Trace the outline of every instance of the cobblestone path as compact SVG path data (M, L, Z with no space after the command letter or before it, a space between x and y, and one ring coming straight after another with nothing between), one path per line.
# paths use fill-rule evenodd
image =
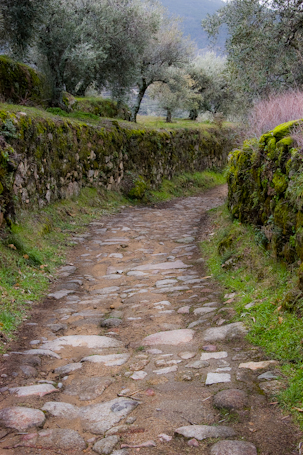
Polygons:
M156 207L123 208L119 213L91 223L85 235L74 237L77 243L69 263L60 270L59 277L45 302L34 310L32 319L25 325L15 351L4 355L1 370L0 453L7 455L40 454L47 455L110 454L117 455L150 454L245 455L278 455L297 454L300 434L287 415L283 415L269 395L279 386L279 364L264 357L260 350L245 341L246 330L242 323L230 321L235 313L232 307L233 296L226 296L211 277L206 276L198 245L200 239L211 234L205 216L206 211L223 203L226 189L222 187L197 196L178 200Z

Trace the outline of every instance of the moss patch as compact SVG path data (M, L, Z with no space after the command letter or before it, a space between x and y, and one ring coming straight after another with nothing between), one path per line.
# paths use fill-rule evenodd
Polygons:
M0 56L0 98L4 101L23 104L47 104L48 88L44 77L33 69L25 64L19 63L5 56Z

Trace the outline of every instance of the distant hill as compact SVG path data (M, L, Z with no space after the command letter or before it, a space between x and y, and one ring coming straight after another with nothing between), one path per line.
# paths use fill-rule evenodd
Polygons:
M218 9L224 5L224 2L220 0L161 0L162 4L167 8L170 13L183 19L182 25L185 36L190 35L191 39L196 42L199 49L204 49L209 45L209 41L207 35L202 29L201 22L207 15L215 13ZM219 46L224 47L226 35L222 31L218 43Z

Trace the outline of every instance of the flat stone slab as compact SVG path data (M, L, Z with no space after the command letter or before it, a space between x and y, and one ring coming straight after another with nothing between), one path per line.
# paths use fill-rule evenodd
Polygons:
M107 366L119 366L125 364L128 360L130 356L129 354L113 354L111 355L94 355L86 357L81 360L81 362L102 363L104 363L106 367Z
M231 382L231 375L227 373L213 373L211 372L207 374L206 385L209 385L221 383L226 383Z
M177 243L185 244L189 244L195 241L195 238L191 236L187 237L176 240L174 241Z
M77 418L78 418L80 410L79 408L69 403L61 402L46 402L42 408L41 407L42 411L44 411L48 412L51 416L56 417L71 419L71 420Z
M156 287L162 287L172 285L178 282L178 280L176 279L162 279L164 280L160 280L155 283Z
M131 271L127 273L128 276L132 276L136 277L147 276L147 274L143 272L139 271Z
M209 366L209 363L207 361L197 360L199 361L192 362L186 365L186 368L190 368L197 369L204 368Z
M25 431L33 427L38 427L43 426L46 419L44 414L41 410L36 409L21 407L11 407L0 410L0 428L10 428L15 429L19 431Z
M159 375L164 374L173 373L171 372L176 372L178 370L178 366L177 365L173 365L173 366L168 367L152 371L155 373Z
M51 329L50 330L56 333L57 332L61 330L65 330L67 329L67 325L62 323L56 323L52 324L48 324L47 327Z
M194 438L198 440L202 440L210 438L221 438L219 437L225 438L234 436L237 434L233 428L225 426L218 426L196 425L192 425L188 426L181 427L175 430L175 434L184 436L186 438Z
M34 447L43 447L44 450L59 449L66 451L69 450L76 450L81 451L86 448L86 444L84 440L77 431L68 429L51 429L47 430L44 430L34 434L30 435L25 435L21 440L23 446Z
M114 378L98 377L89 377L87 378L75 379L65 388L64 393L65 394L78 397L80 401L88 401L93 400L102 395L105 390L114 382Z
M104 403L96 404L80 408L80 418L83 429L94 434L103 434L123 419L129 414L138 406L138 402L130 399L122 398L118 398Z
M246 392L242 390L236 389L229 389L220 392L215 395L214 400L214 406L219 409L242 409L248 405L248 396Z
M36 369L33 367L29 365L21 365L20 368L23 373L26 377L37 377L38 373Z
M137 371L134 373L130 376L133 380L143 380L147 375L147 373L143 371Z
M269 381L271 380L278 379L278 375L270 371L266 372L258 376L258 380L265 380Z
M192 340L195 333L193 330L187 329L178 329L180 330L175 330L155 333L143 339L143 345L151 346L156 345L178 345L184 343L188 343Z
M101 455L110 455L115 447L119 441L119 437L115 435L113 435L100 440L96 443L94 444L93 449L95 452Z
M179 308L177 312L177 313L182 314L189 314L190 310L191 307L189 306L185 306L180 308Z
M52 293L48 294L48 297L51 297L56 299L57 300L58 300L67 296L67 295L75 292L74 290L62 289L62 290Z
M196 356L196 353L194 352L184 351L186 352L181 352L178 354L180 358L182 358L184 360L188 360Z
M108 337L95 335L70 335L72 336L60 337L55 340L47 342L42 346L43 349L47 349L53 351L60 351L63 347L67 346L76 347L82 347L91 349L98 348L114 348L121 347L122 343L114 339Z
M116 286L112 286L110 287L105 287L101 289L98 289L92 292L94 294L99 294L104 295L108 294L115 293L120 290L120 287Z
M220 441L212 446L210 453L212 455L257 455L257 451L256 447L252 444L248 442L242 441L233 441L227 440L229 441Z
M154 264L147 264L139 266L134 268L134 270L142 271L153 270L165 270L178 269L182 269L192 267L190 266L185 264L180 260L173 262L169 262Z
M244 368L252 370L252 371L256 371L262 369L267 368L272 365L277 365L278 363L279 362L272 360L268 360L270 361L253 362L241 363L239 366L239 368Z
M53 358L60 359L62 358L57 354L51 350L47 349L31 349L22 352L23 355L36 355L41 356L39 355L51 357Z
M122 320L118 318L110 318L103 320L101 323L101 327L117 327L122 324Z
M228 353L224 351L220 351L222 352L212 352L202 353L201 356L200 360L204 360L206 361L212 359L222 359L228 357Z
M40 384L38 385L10 388L9 391L11 394L15 394L19 397L37 396L42 397L48 394L60 391L53 386L54 385L48 384Z
M194 310L194 314L197 315L201 315L209 313L215 311L216 308L214 307L200 307L202 308L197 308Z
M205 331L203 335L204 340L210 342L219 340L223 340L227 338L236 338L244 335L247 333L247 329L245 327L243 323L239 322L235 323L229 324L223 326L214 328L210 328Z
M63 375L67 375L82 368L83 364L78 362L78 363L67 364L67 365L59 367L54 370L55 374L65 376Z

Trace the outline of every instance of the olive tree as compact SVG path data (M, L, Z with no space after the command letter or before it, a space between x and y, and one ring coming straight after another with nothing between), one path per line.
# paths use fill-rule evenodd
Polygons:
M48 0L48 6L45 10L44 15L43 22L40 27L36 40L37 51L40 59L40 64L44 65L45 71L49 74L52 85L52 104L64 108L62 101L62 94L66 86L66 82L72 77L79 82L88 73L94 72L96 59L105 58L105 53L102 47L97 48L95 40L95 31L91 24L87 28L87 21L94 18L101 6L94 2L87 0Z
M0 40L2 45L4 44L9 47L13 54L19 56L25 55L28 47L31 43L40 24L46 4L46 0L0 0Z
M220 112L226 114L230 111L233 96L230 85L230 76L227 70L226 63L226 58L217 55L213 52L208 52L198 56L188 68L188 73L192 81L191 90L195 93L194 97L188 99L187 107L188 107L190 119L195 120L200 112L210 112L213 114Z
M303 67L302 63L303 47L302 33L303 29L302 14L302 1L265 0L261 2L257 0L231 0L216 13L203 21L203 27L213 39L218 35L219 28L224 24L228 30L228 38L226 44L228 67L232 77L234 89L242 93L243 106L249 105L253 99L266 96L272 91L283 90L290 87L301 86L303 82Z
M196 95L192 89L193 82L184 69L174 67L170 69L170 76L167 72L168 79L166 83L158 82L152 84L148 90L148 96L152 99L157 100L159 107L166 111L166 123L172 123L172 115L178 110L182 109L190 103L193 103Z
M194 46L190 40L184 38L180 30L178 20L169 18L163 10L159 18L160 19L158 29L150 37L146 45L143 53L139 56L136 67L137 74L135 80L135 85L137 93L131 109L132 111L132 121L136 122L137 115L139 111L142 100L148 88L154 83L159 82L164 84L169 82L171 74L171 68L182 68L186 66L192 58L194 50Z
M42 57L41 61L47 66L46 71L50 74L53 85L53 104L62 106L62 93L65 87L73 95L84 95L88 87L94 85L96 89L109 88L117 99L121 99L135 82L137 75L138 62L143 54L151 36L157 29L159 21L158 5L148 0L68 0L49 0L49 5L37 38L38 55Z

